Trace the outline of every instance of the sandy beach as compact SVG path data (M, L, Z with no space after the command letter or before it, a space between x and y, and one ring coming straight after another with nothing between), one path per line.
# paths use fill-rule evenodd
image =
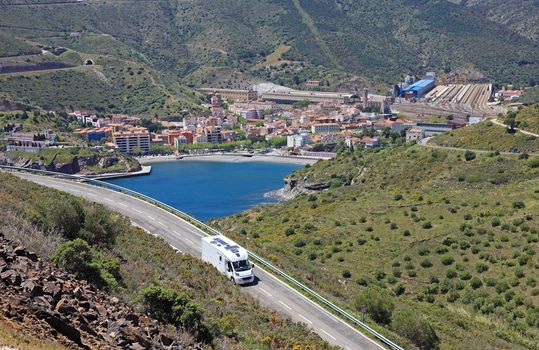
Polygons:
M157 162L179 161L186 160L206 161L215 162L228 162L233 163L256 162L284 163L291 164L297 164L304 165L316 163L318 159L271 155L254 155L250 157L236 154L202 154L200 155L183 155L179 157L175 156L152 156L137 158L138 161L142 164L149 164Z

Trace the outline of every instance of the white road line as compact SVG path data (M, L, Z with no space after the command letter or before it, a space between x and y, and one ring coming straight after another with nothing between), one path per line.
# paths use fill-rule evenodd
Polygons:
M143 212L137 209L133 208L131 208L132 210L140 214L144 213Z
M298 313L299 316L310 324L314 323L313 322L301 314Z
M105 198L106 201L113 203L115 203L115 201L109 198Z
M149 215L147 217L153 221L156 221L156 219Z
M264 288L260 287L259 288L259 289L270 297L272 297L272 294L265 290Z
M292 308L283 302L279 300L280 305L281 304L290 310L292 309Z
M77 193L81 193L81 191L74 189L70 189L71 191Z
M326 331L324 329L320 328L320 332L321 331L330 337L334 340L338 340L336 338Z
M96 197L98 196L92 193L87 193L87 195L92 197Z
M118 204L124 207L128 207L128 205L123 203L118 202L117 204Z
M196 244L194 242L187 238L184 238L185 240L193 245Z
M175 231L173 231L173 233L179 236L182 236L179 232Z
M158 222L160 225L167 229L168 229L168 226L161 222Z

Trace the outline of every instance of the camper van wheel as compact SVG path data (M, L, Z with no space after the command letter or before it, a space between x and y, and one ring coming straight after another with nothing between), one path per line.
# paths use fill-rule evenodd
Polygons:
M236 284L235 279L232 277L230 277L231 282L234 284Z

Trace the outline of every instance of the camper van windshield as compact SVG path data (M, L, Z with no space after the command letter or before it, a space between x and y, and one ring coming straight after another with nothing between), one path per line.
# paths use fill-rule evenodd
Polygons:
M235 262L232 263L234 270L235 271L237 272L249 270L252 268L250 262L247 260L243 260Z

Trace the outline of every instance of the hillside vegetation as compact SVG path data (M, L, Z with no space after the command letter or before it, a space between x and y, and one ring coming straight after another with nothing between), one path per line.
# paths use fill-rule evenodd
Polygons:
M426 148L419 145L407 145L372 151L341 149L339 157L331 161L320 161L314 165L297 171L288 178L303 183L330 182L331 188L322 192L301 195L290 201L277 205L258 207L243 213L210 222L245 245L357 314L366 304L369 323L383 329L385 333L408 348L437 348L448 349L491 349L495 348L538 349L539 291L537 278L539 239L539 163L532 159Z
M2 16L0 24L3 31L16 38L14 46L31 39L31 43L68 47L81 53L107 56L140 64L157 71L165 84L181 81L194 85L210 85L225 72L230 81L236 75L235 87L256 77L301 88L307 79L318 78L333 86L351 87L345 82L362 82L366 79L375 83L393 82L404 74L434 70L440 73L466 72L475 78L501 83L529 84L539 73L537 37L532 17L522 15L529 1L520 0L509 4L516 11L506 11L505 7L488 0L461 3L457 1L381 1L369 0L360 2L325 0L304 1L264 0L254 2L246 0L224 0L217 6L211 2L198 0L130 1L99 1L69 2L54 0L35 5L14 5L8 1L1 2ZM20 26L21 21L32 16L32 25ZM20 50L6 47L0 55ZM486 18L483 14L486 8L491 11ZM499 13L506 14L501 21Z
M79 277L87 280L145 311L157 319L175 326L185 333L181 343L220 349L332 349L314 333L262 306L231 283L214 268L194 257L177 253L165 241L131 225L127 219L98 205L55 190L49 189L0 172L0 228L7 238L20 240L23 245L45 259L50 259Z
M480 123L464 128L454 130L448 133L437 136L432 139L428 143L443 146L481 150L497 151L506 152L516 152L535 153L539 152L539 138L521 133L517 132L511 133L505 127L497 125L489 121L485 121Z
M532 106L521 108L516 111L509 112L505 119L514 119L516 123L516 127L530 132L539 134L539 104L537 104Z

